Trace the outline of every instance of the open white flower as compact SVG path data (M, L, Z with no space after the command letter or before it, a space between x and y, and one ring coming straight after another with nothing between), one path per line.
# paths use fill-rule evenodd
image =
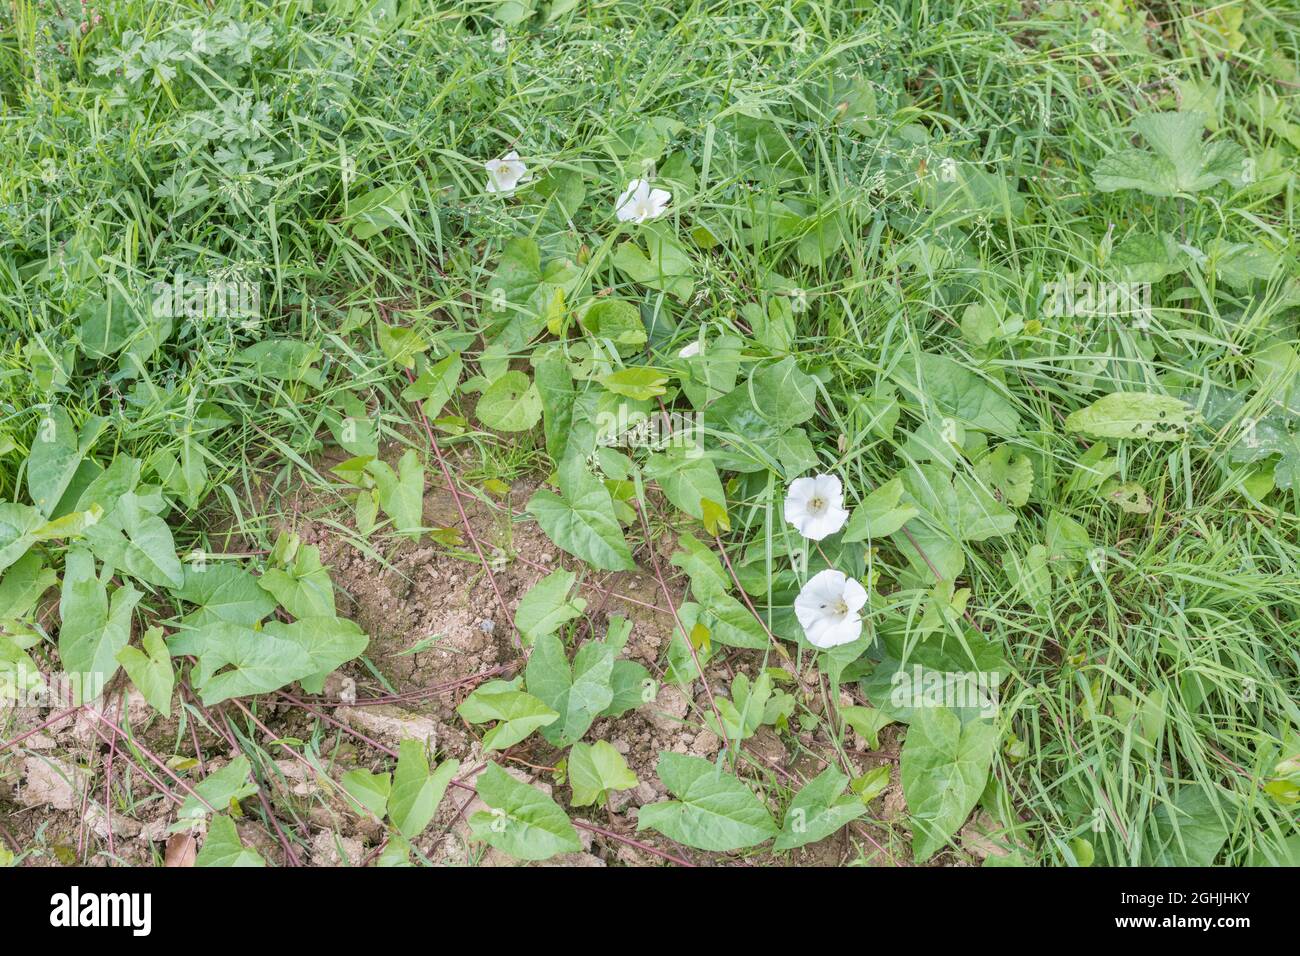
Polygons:
M818 541L840 530L849 518L849 512L843 508L843 494L840 479L833 475L817 475L813 477L800 477L790 484L784 504L785 518L806 538Z
M490 193L507 193L513 191L519 184L527 180L527 166L520 158L517 152L512 150L501 158L491 160L484 164L490 176L486 189Z
M862 619L859 613L867 601L867 593L862 584L837 570L828 569L820 572L809 580L801 590L794 604L796 615L810 643L819 648L826 649L852 642L860 636L862 629Z
M671 193L662 189L652 189L648 182L639 179L630 181L625 191L616 202L616 214L619 221L642 223L659 217L666 211L666 207L671 198Z

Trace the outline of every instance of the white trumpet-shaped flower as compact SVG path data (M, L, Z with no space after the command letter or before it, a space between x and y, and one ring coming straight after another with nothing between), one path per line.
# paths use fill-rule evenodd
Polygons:
M667 190L651 188L649 183L640 179L630 181L625 191L616 202L616 214L619 221L642 223L658 218L666 211L667 204L671 199L671 193Z
M862 584L837 570L827 569L818 573L806 583L795 600L795 612L809 642L820 649L827 649L854 641L862 634L862 619L859 613L867 601L867 593Z
M517 151L512 150L501 158L488 161L484 165L490 177L486 186L488 193L507 193L512 191L521 183L528 179L527 165L521 160Z
M833 475L817 475L813 477L800 477L790 484L784 504L785 517L804 537L815 541L819 541L839 531L849 518L849 512L843 508L843 490L839 478Z
M702 345L699 340L695 340L680 349L678 354L680 358L689 358L701 354L702 349Z

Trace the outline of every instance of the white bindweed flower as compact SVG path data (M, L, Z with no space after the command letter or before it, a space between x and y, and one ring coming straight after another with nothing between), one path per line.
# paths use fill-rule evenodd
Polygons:
M695 340L682 348L678 353L680 358L688 358L699 355L702 349L701 341Z
M843 508L843 494L840 479L833 475L818 475L813 477L800 477L790 484L784 504L785 517L804 537L815 541L819 541L840 530L849 518L849 512Z
M867 593L862 584L837 570L827 569L818 573L805 584L794 603L796 615L810 643L818 648L827 649L854 641L861 635L862 619L859 613L867 601Z
M666 211L666 207L671 198L670 192L662 189L652 189L649 183L643 180L632 180L616 204L616 214L619 221L641 223L658 218Z
M498 159L491 160L484 164L490 176L487 186L488 193L507 193L512 191L522 182L527 180L527 166L520 158L517 152L513 150Z

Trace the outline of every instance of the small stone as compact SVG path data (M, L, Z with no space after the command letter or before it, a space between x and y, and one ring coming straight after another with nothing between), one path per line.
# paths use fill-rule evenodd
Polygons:
M717 752L721 746L720 738L710 730L703 730L696 737L691 747L693 753L703 756L711 755Z
M313 839L311 846L311 860L313 865L329 867L348 866L358 866L365 858L364 846L361 840L353 837L342 837L330 832L319 832Z
M90 830L102 839L107 839L109 831L108 817L103 806L96 802L91 801L87 806L83 819ZM141 824L114 812L111 817L112 832L116 838L133 837L140 833L142 829Z
M80 807L80 793L84 789L87 778L85 771L52 757L28 757L24 762L26 784L19 793L22 804L31 807L47 805L55 809L70 810Z
M490 635L494 633L495 627L495 622L487 617L478 622L479 629L484 633Z

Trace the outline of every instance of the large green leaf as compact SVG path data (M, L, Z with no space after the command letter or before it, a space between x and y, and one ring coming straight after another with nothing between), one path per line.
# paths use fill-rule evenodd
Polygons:
M36 531L46 522L44 516L35 508L22 504L5 502L0 504L0 571L3 571L25 556L36 540Z
M1213 865L1229 834L1229 818L1204 787L1196 785L1183 785L1170 802L1159 804L1153 815L1157 838L1146 847L1147 865L1167 867L1208 867Z
M563 642L555 635L549 634L538 637L529 656L525 674L526 684L530 692L559 714L559 719L542 728L542 735L555 746L569 746L582 737L598 715L613 702L612 672L616 651L604 642L588 642L579 649L570 668Z
M170 717L172 695L175 677L168 649L163 639L161 628L154 627L147 630L142 639L143 650L129 645L118 651L117 659L148 703L165 717Z
M701 455L700 450L675 446L662 453L651 454L645 464L645 474L660 486L669 501L691 517L702 520L704 515L702 501L706 499L720 505L726 502L725 493L715 465L710 458Z
M886 537L896 532L919 513L916 507L902 501L904 486L901 476L896 476L870 493L854 511L846 526L841 541L847 543L868 539Z
M364 468L375 480L379 505L392 521L395 530L414 539L419 537L423 521L424 467L415 451L408 448L399 461L397 473L385 462L376 459L367 463Z
M344 790L364 809L379 819L383 819L387 812L389 799L392 788L392 776L388 773L372 773L363 769L355 769L343 775L340 782Z
M619 245L613 256L613 264L630 278L650 288L665 292L680 300L689 298L694 288L694 264L687 250L673 235L670 229L661 223L644 227L641 231L646 243L644 249L637 240L626 240Z
M844 794L850 779L832 764L802 788L792 802L785 816L781 831L774 844L774 850L788 850L826 838L854 819L864 814L868 808L859 796L853 793Z
M199 607L186 616L188 626L197 627L220 620L253 628L276 608L276 600L259 585L258 578L233 562L223 561L185 567L184 584L176 593L179 599ZM332 611L332 588L329 605Z
M1121 148L1098 163L1093 174L1095 184L1101 192L1136 189L1153 196L1165 197L1198 192L1225 181L1242 184L1246 173L1245 154L1235 143L1221 141L1207 145L1201 140L1206 116L1197 112L1146 113L1135 119L1133 125L1148 144L1149 150Z
M199 666L192 678L204 704L210 706L228 699L272 692L314 672L316 668L305 647L293 641L231 623L217 621L196 629L182 629L168 642L172 655L195 654L199 657Z
M543 266L539 247L533 239L515 238L506 243L495 276L488 284L486 310L492 324L487 336L494 346L508 353L522 350L551 320L560 318L564 313L567 300L573 297L582 283L582 272L568 260L553 260Z
M79 704L99 693L103 685L118 669L117 655L129 643L132 612L142 595L128 583L115 590L110 601L106 584L96 576L94 559L86 549L78 548L67 553L60 605L61 622L58 645L63 672L80 677L77 693L84 698L73 702Z
M332 616L305 617L289 624L278 621L267 622L262 633L274 639L282 639L304 649L312 669L294 677L308 693L320 693L326 678L337 668L361 655L368 645L369 637L351 620Z
M779 831L764 803L739 780L702 758L670 752L662 752L656 768L660 779L678 799L642 806L638 816L638 829L653 829L680 843L703 850L720 852L754 846L776 835Z
M291 566L286 569L271 568L258 579L259 586L275 597L279 604L296 618L333 616L335 612L333 587L329 574L320 561L319 549L314 546L303 546L298 551Z
M631 570L635 568L630 549L615 517L612 499L604 484L587 470L580 459L561 467L560 478L561 496L542 488L534 493L527 506L549 538L563 550L603 570Z
M28 492L36 506L46 518L51 516L86 455L107 425L107 420L96 417L88 418L79 434L66 411L61 406L51 406L46 415L39 421L26 466Z
M425 829L433 818L450 782L459 768L459 761L454 759L444 760L431 774L423 743L416 740L403 740L399 745L399 756L388 801L388 815L400 834L407 839L413 839Z
M506 372L490 384L483 392L475 408L475 414L484 425L495 430L507 432L518 432L530 430L541 419L543 408L542 400L537 388L523 371L511 370Z
M561 569L543 577L528 591L518 604L514 616L515 624L525 643L531 643L542 635L555 633L567 622L582 615L587 602L581 598L570 599L569 595L576 580L576 573Z
M1020 421L1019 413L1000 388L952 358L934 353L919 353L914 361L901 363L897 379L899 385L914 392L924 407L932 404L940 415L951 417L966 426L1006 437L1015 437Z
M985 787L998 738L996 727L987 721L973 720L963 725L959 717L949 709L940 707L917 707L913 714L900 759L900 778L913 826L913 856L919 864L946 845L947 838L957 831L974 807Z
M573 793L572 806L592 805L611 790L625 790L635 788L639 782L636 776L629 768L622 754L607 741L601 740L591 745L576 742L571 748L568 760L568 778Z
M187 797L177 812L178 818L182 822L202 819L208 811L209 805L219 813L226 811L239 801L256 793L258 788L251 778L251 765L247 757L240 753L219 769L210 773L193 786L194 792Z
M540 790L517 780L493 762L489 763L478 777L476 784L478 795L490 809L472 814L469 821L474 837L520 860L544 860L561 853L580 852L582 845L573 824L555 801Z
M119 496L110 513L98 523L86 529L85 536L97 557L143 581L160 587L181 588L184 582L184 573L171 531L159 513L165 505L157 495L142 495L129 491Z
M555 722L560 714L535 695L514 689L497 689L493 682L478 689L457 707L457 713L469 723L478 724L495 720L499 722L483 739L484 750L503 750L526 738L535 730Z

